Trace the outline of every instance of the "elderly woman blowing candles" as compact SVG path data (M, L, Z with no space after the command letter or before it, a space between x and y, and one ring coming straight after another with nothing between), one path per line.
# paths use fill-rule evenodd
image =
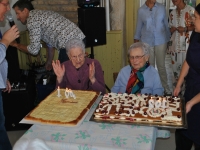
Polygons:
M52 64L54 71L57 77L57 85L55 86L58 86L62 88L69 88L75 90L89 90L100 91L103 95L105 92L105 86L102 68L100 64L97 60L88 58L85 57L85 46L81 39L72 39L66 43L66 52L70 60L64 62L61 65L59 60L53 61Z

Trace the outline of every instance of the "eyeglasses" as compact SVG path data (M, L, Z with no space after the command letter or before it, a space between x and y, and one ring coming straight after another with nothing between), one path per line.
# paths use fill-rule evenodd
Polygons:
M131 60L135 60L133 59L137 60L141 59L144 55L145 57L145 54L141 56L129 56L130 61Z
M7 3L0 2L0 4L5 5L3 6L8 7L9 6L9 2Z
M79 56L71 56L71 59L75 60L78 59L83 59L84 57L84 53L81 54L77 55Z

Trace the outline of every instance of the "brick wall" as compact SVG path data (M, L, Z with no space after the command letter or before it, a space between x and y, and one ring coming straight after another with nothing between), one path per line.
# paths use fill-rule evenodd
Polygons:
M77 24L78 20L77 11L78 6L77 4L77 0L35 0L31 2L33 3L31 4L33 4L35 9L46 10L51 10L57 12L62 15L64 16L71 21Z

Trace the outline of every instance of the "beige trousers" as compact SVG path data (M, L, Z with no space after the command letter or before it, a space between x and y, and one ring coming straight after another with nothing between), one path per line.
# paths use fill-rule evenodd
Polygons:
M150 64L151 65L155 67L155 61L156 63L156 64L158 71L161 81L163 87L166 93L169 93L173 91L171 89L170 91L167 81L168 81L167 76L165 64L165 60L167 47L167 43L165 44L159 45L151 47L150 52L150 56L149 60Z

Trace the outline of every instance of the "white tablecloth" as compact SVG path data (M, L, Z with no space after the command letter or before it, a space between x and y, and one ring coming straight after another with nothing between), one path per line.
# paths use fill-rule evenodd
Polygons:
M41 125L34 125L19 139L15 145L14 150L17 150L18 146L22 143L24 139L28 139L29 141L33 140L37 138L43 140L48 147L53 150L116 150L120 149L127 150L153 150L155 146L156 138L166 138L170 137L170 130L162 130L155 128L157 127L152 127L133 125L118 124L100 123L89 121L97 105L101 98L100 96L92 107L90 111L80 126L76 127L64 127Z

